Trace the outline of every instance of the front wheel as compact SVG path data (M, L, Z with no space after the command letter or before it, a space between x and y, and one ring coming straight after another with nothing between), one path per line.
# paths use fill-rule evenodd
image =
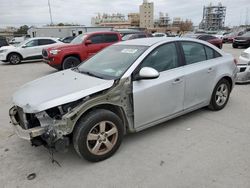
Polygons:
M19 64L21 61L21 56L20 55L16 53L13 53L9 55L8 58L9 63L14 64L12 65Z
M73 133L73 141L74 147L79 156L84 158L89 161L94 162L104 160L110 157L116 152L120 145L122 141L124 132L123 124L120 118L114 113L110 111L102 109L98 109L100 110L95 110L91 112L84 117L80 119Z
M229 82L225 79L221 79L217 84L214 89L210 102L209 109L216 111L223 109L226 105L228 101L230 94L231 89L230 86Z
M67 69L72 68L80 64L80 60L78 58L72 56L65 58L65 59L62 64L62 68L63 70Z

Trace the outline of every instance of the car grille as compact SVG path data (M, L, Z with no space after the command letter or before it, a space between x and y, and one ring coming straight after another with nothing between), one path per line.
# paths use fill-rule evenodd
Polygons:
M43 49L42 52L42 56L44 57L48 57L48 53L47 50Z

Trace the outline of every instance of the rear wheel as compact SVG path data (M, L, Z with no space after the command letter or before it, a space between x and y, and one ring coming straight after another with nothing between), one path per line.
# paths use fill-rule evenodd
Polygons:
M74 147L79 156L83 157L89 161L94 162L104 160L110 157L116 152L120 145L122 141L124 130L122 122L120 118L114 113L110 111L102 109L100 109L91 112L84 117L80 119L73 133L73 141Z
M226 105L228 101L230 95L231 89L231 87L229 83L226 79L221 79L217 84L214 89L210 102L209 109L216 111L219 110L223 109Z
M71 56L66 58L65 58L62 65L62 69L67 69L72 68L80 64L80 60L78 58Z
M14 65L15 64L19 64L21 61L21 56L19 54L15 53L11 53L8 57L8 62Z

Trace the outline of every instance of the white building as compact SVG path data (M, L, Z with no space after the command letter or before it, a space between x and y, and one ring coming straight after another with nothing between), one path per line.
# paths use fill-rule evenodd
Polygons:
M95 27L77 26L47 26L45 27L31 27L27 32L30 37L52 37L61 38L69 36L76 36L83 33L97 31L109 31L113 30L113 27Z
M143 4L141 5L140 6L140 27L143 28L153 28L154 26L154 6L153 2L148 2L147 0L143 0Z

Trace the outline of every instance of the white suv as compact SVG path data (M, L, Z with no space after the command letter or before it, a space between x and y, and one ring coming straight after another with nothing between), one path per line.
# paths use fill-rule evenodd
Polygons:
M16 46L7 46L1 47L0 52L0 61L9 62L12 64L17 64L23 61L38 59L42 59L42 49L45 48L46 48L54 44L64 44L55 38L47 37L37 37L35 38L31 38L26 40L22 42Z

